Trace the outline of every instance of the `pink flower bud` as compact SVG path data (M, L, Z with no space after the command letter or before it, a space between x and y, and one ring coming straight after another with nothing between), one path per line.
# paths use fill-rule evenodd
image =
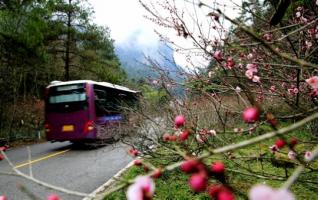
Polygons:
M163 136L163 140L165 141L169 141L171 136L169 133L165 133Z
M199 165L199 161L198 161L194 159L190 159L185 161L181 164L180 168L183 172L187 173L191 173L197 171L197 166Z
M177 136L175 135L171 135L169 140L172 141L176 141L177 140Z
M248 107L250 108L246 108L243 112L243 120L247 123L254 123L259 120L260 116L260 113L258 108L254 107Z
M216 199L217 196L220 191L224 189L224 187L222 185L216 184L214 185L209 186L208 191L207 191L209 196Z
M298 142L297 138L294 137L290 139L290 144L293 148Z
M162 170L159 168L157 168L153 173L151 176L152 178L156 179L160 177L162 173Z
M218 194L217 196L217 200L235 200L235 197L231 191L227 190L221 190Z
M286 143L284 140L280 139L278 139L277 141L276 139L275 145L276 145L278 149L280 149L284 147Z
M226 64L226 68L231 69L232 69L235 64L235 63L232 57L229 57L227 60Z
M270 87L270 91L273 92L277 91L276 90L276 87L274 85Z
M189 135L189 131L188 130L184 130L179 136L179 140L182 141L184 141L188 139Z
M294 160L296 157L296 153L293 151L289 151L288 153L288 157L289 159Z
M6 146L1 146L0 149L0 151L6 151L8 148L8 146L4 145Z
M130 149L128 150L128 154L130 154L132 156L138 156L139 152L138 150L134 149Z
M134 165L137 166L141 166L142 164L142 160L138 159L134 160Z
M183 115L178 115L180 116L176 116L175 121L175 126L178 128L184 125L185 121L185 119Z
M60 200L60 197L58 195L54 194L50 194L47 198L47 200Z
M196 173L198 174L194 174L190 177L189 182L190 187L196 192L201 192L205 190L207 186L207 181L206 177L202 174L200 173Z
M275 145L272 146L268 148L272 151L272 153L278 152L277 151L279 150L277 146Z
M224 162L218 161L214 162L211 166L211 171L218 174L224 173L225 169L225 167L223 163Z

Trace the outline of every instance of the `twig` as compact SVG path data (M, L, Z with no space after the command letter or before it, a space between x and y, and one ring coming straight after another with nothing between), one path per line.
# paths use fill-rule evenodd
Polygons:
M304 171L305 167L304 165L299 165L301 166L298 166L294 172L288 179L284 184L282 187L282 188L286 189L290 188L291 185L295 182L296 182L296 181L302 172ZM318 147L316 147L312 152L312 153L311 157L307 160L304 162L309 163L314 160L315 160L318 155Z
M221 14L228 20L232 23L236 25L237 25L238 28L242 30L247 34L253 38L255 40L261 43L262 45L273 53L280 57L297 64L301 67L298 68L304 67L311 68L317 68L317 65L306 61L302 59L300 59L294 58L289 55L288 54L279 52L279 51L269 44L263 40L251 29L237 21L230 18L221 11L219 10L217 11Z

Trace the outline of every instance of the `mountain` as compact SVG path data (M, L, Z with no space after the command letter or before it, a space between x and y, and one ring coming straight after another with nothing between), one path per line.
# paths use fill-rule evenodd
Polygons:
M159 64L155 66L160 66L160 68L166 70L169 74L170 78L176 80L180 79L178 71L180 71L180 67L173 63L173 56L174 50L166 44L162 42L153 42L150 44L144 44L140 43L139 33L138 31L130 36L131 37L124 42L119 43L119 44L115 42L115 51L121 62L122 66L128 75L128 78L133 79L147 78L148 77L154 78L158 78L159 74L150 66L154 66L149 62L149 58L153 62Z

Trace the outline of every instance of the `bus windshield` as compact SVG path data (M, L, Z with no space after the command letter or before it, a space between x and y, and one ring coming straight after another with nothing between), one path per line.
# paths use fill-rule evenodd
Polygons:
M49 92L47 112L72 112L86 109L88 105L87 101L87 97L85 89L84 84L74 84L72 85L68 85L55 87L51 87Z

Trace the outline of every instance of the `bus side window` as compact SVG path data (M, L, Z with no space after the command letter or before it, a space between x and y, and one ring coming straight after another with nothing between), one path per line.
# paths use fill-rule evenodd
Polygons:
M106 92L101 90L94 90L95 98L95 102L96 116L98 117L102 116L106 114L105 103L106 105Z

